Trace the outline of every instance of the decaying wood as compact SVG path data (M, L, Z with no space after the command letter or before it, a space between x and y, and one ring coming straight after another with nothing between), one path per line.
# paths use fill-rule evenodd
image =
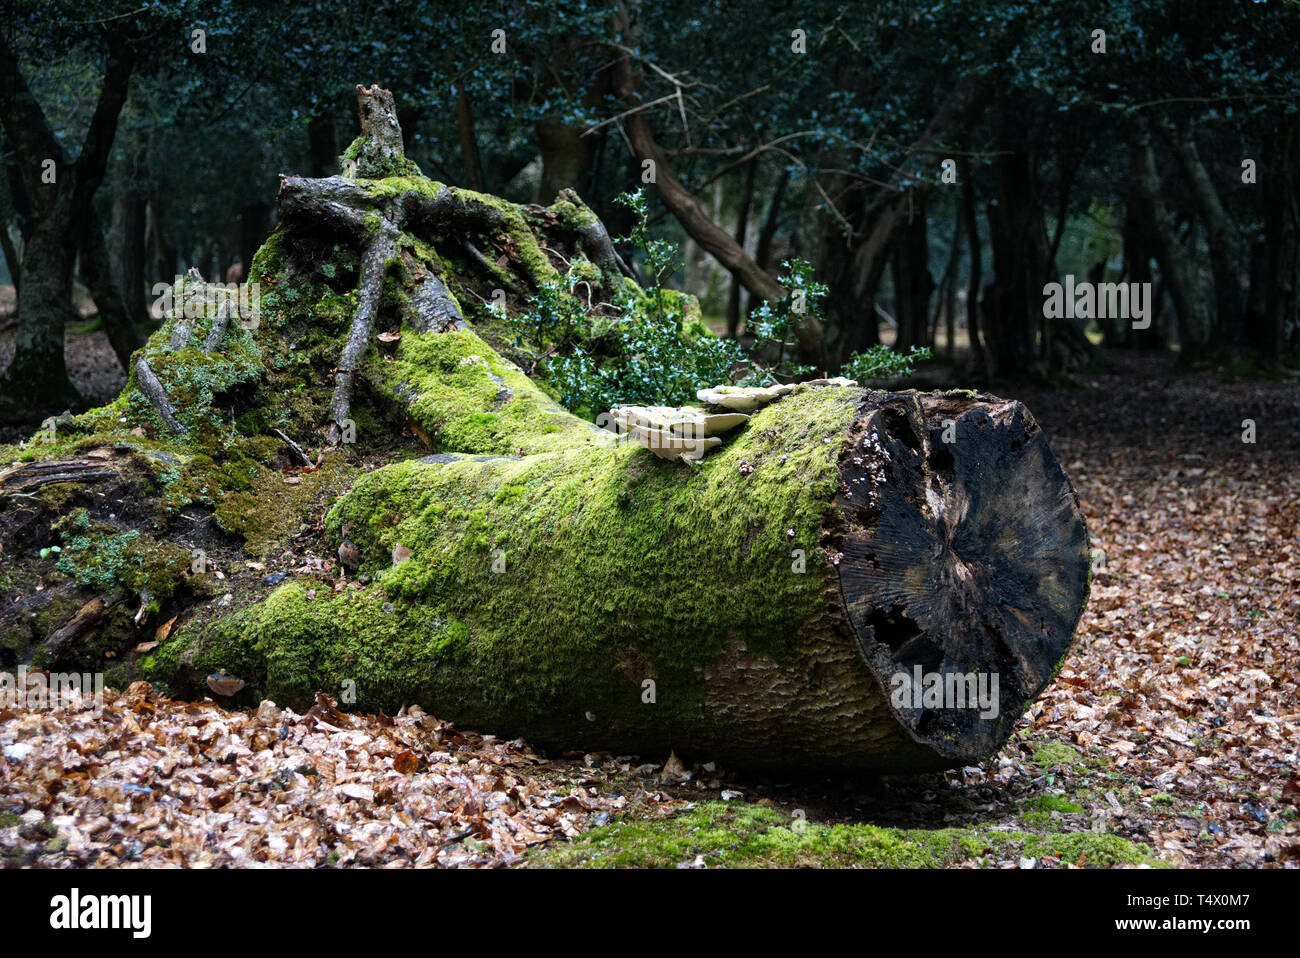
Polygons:
M374 631L348 597L282 582L275 602L234 589L260 615L195 619L170 640L186 646L155 674L178 688L235 667L251 693L290 698L336 682L335 644L364 643L379 680L365 693L378 708L417 702L454 722L555 747L662 755L673 749L737 765L861 772L934 769L975 762L1000 745L1062 659L1087 598L1089 557L1086 530L1074 492L1033 419L1021 404L969 393L884 393L837 380L748 391L722 387L701 391L699 410L640 409L637 424L653 453L676 460L695 426L714 450L691 467L660 461L567 413L469 328L455 297L482 294L454 270L476 273L517 293L538 287L580 250L610 278L624 270L603 227L571 208L524 208L425 181L393 196L392 185L282 177L280 202L286 270L300 279L321 262L320 250L347 243L360 259L355 308L330 381L314 369L302 379L331 444L340 441L376 327L384 331L389 350L371 367L376 429L396 428L400 416L435 454L366 480L335 500L332 515L343 520L340 562L352 572L388 571L399 555L411 589L382 596L383 572L357 601L374 601L374 616L405 616L401 643ZM947 678L997 674L997 713L892 699L893 680L914 670ZM387 92L363 87L363 161L389 170L400 158L400 134ZM0 473L0 492L116 474L85 453L86 458ZM105 608L88 604L49 638L54 654L101 626ZM157 377L143 358L135 366L137 384L172 431L185 434ZM267 349L312 309L300 296L290 322L261 328ZM420 384L441 374L474 386L450 398ZM304 464L312 463L290 436L320 422L269 430ZM379 310L389 272L398 283L393 315ZM488 547L518 541L502 573ZM641 696L647 677L660 684L656 708ZM466 534L470 517L492 536ZM220 345L216 322L204 348Z
M69 645L89 635L99 626L109 606L102 598L94 597L82 606L75 615L52 632L43 644L53 660Z
M214 318L212 327L206 340L203 348L204 354L211 354L216 350L227 330L229 313L231 307L232 299L226 298L221 303Z
M444 332L454 329L468 328L460 309L437 276L429 274L413 289L408 299L408 306L405 321L416 332Z
M292 452L296 455L303 464L310 467L316 464L299 445L280 429L272 429L271 432L289 447Z
M349 416L355 376L371 337L389 260L396 253L393 238L396 232L392 224L385 224L384 228L371 244L364 255L360 274L358 307L352 322L347 342L344 346L335 376L335 387L330 408L330 422L327 426L327 437L333 446L340 441L345 422Z
M369 177L390 168L393 160L401 160L404 156L403 138L397 119L397 114L393 94L375 84L368 88L359 84L356 89L361 131L364 141L357 158L356 176Z
M117 477L119 472L106 468L102 460L75 459L29 463L9 468L0 473L0 493L29 494L46 485L64 482L88 482Z
M603 270L620 273L635 280L635 274L617 252L602 221L589 210L573 189L565 188L559 192L557 199L571 203L587 215L577 230L589 259Z
M138 385L141 391L149 400L161 418L171 431L178 435L186 435L188 431L175 417L174 409L162 385L146 359L142 357L136 363L135 367Z

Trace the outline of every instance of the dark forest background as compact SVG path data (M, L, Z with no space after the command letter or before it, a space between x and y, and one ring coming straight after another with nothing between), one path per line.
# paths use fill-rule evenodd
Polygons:
M355 132L355 84L376 82L395 91L408 154L433 179L543 205L570 186L621 236L632 224L617 195L641 186L644 158L656 160L650 222L655 233L679 246L684 265L671 282L698 295L714 330L743 338L749 310L782 293L783 260L806 258L825 287L823 365L829 371L870 345L927 346L963 381L1058 380L1104 363L1108 350L1173 350L1184 367L1285 376L1300 343L1300 4L1283 2L1074 1L1031 3L936 2L808 3L793 11L770 3L404 2L37 2L8 3L0 33L0 117L3 127L0 228L8 295L0 330L14 341L0 385L5 415L35 417L84 403L69 379L63 350L67 331L101 328L122 366L155 324L151 288L194 266L209 279L234 278L272 228L278 172L330 176ZM1155 307L1152 325L1044 317L1043 285L1072 274L1079 281L1153 283Z

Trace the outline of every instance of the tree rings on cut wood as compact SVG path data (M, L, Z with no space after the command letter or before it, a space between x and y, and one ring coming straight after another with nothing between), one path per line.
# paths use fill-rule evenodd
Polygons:
M853 442L842 461L843 492L838 503L838 572L846 611L864 658L890 698L896 717L915 738L949 760L978 760L1003 743L1026 706L1045 688L1068 648L1088 597L1090 561L1088 536L1076 493L1030 412L1018 402L961 393L921 394L892 394L858 421ZM994 707L968 701L982 693Z

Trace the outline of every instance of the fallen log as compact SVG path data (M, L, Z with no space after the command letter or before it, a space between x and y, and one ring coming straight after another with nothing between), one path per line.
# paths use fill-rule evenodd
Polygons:
M754 767L900 772L969 764L997 749L1062 661L1087 597L1089 557L1085 527L1074 492L1033 419L1020 403L960 394L891 393L828 386L789 396L755 414L736 438L695 467L661 461L637 445L574 433L558 451L518 457L440 456L383 468L359 481L329 516L333 528L348 523L372 582L368 588L320 595L307 584L284 585L267 600L195 637L187 653L194 670L235 670L277 701L307 702L316 691L350 689L367 708L393 709L412 701L464 725L553 746L657 755L668 750ZM924 680L964 693L962 700L925 698ZM469 332L449 332L481 355L491 352ZM916 696L898 697L899 675L911 683L920 669ZM531 399L527 382L513 385L521 402Z
M264 511L282 532L262 540L311 548L291 571L245 572L247 554L222 556L229 591L204 609L168 607L177 622L159 648L139 658L142 673L175 693L209 694L208 676L231 677L239 702L308 706L320 691L370 713L416 703L442 719L556 748L685 755L777 770L906 772L972 763L996 750L1063 660L1088 595L1089 554L1085 524L1072 488L1034 419L1020 403L972 393L882 392L831 379L744 396L724 387L701 391L696 410L641 409L665 424L727 422L687 461L666 457L566 412L488 342L495 289L515 294L514 311L561 267L637 297L605 235L571 193L549 208L525 207L425 180L400 154L401 138L386 90L359 88L364 134L349 150L349 177L281 178L281 227L254 259L249 280L266 286L256 329L227 326L219 352L165 348L182 319L173 315L153 337L112 417L89 415L156 475L166 533L189 554L226 541L197 537L204 507L230 536L259 528ZM349 471L345 447L287 478L275 472L280 441L361 416L366 469ZM355 546L356 582L321 578L342 537ZM292 512L333 502L322 538ZM331 497L284 509L285 491L311 488ZM66 464L21 479L63 481ZM189 563L158 572L157 587L189 571Z

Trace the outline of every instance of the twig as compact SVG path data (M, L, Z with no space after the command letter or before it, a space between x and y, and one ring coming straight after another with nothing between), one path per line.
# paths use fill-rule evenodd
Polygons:
M303 451L301 447L282 431L278 429L272 429L271 432L280 439L301 459L303 463L309 467L314 465L313 460Z

